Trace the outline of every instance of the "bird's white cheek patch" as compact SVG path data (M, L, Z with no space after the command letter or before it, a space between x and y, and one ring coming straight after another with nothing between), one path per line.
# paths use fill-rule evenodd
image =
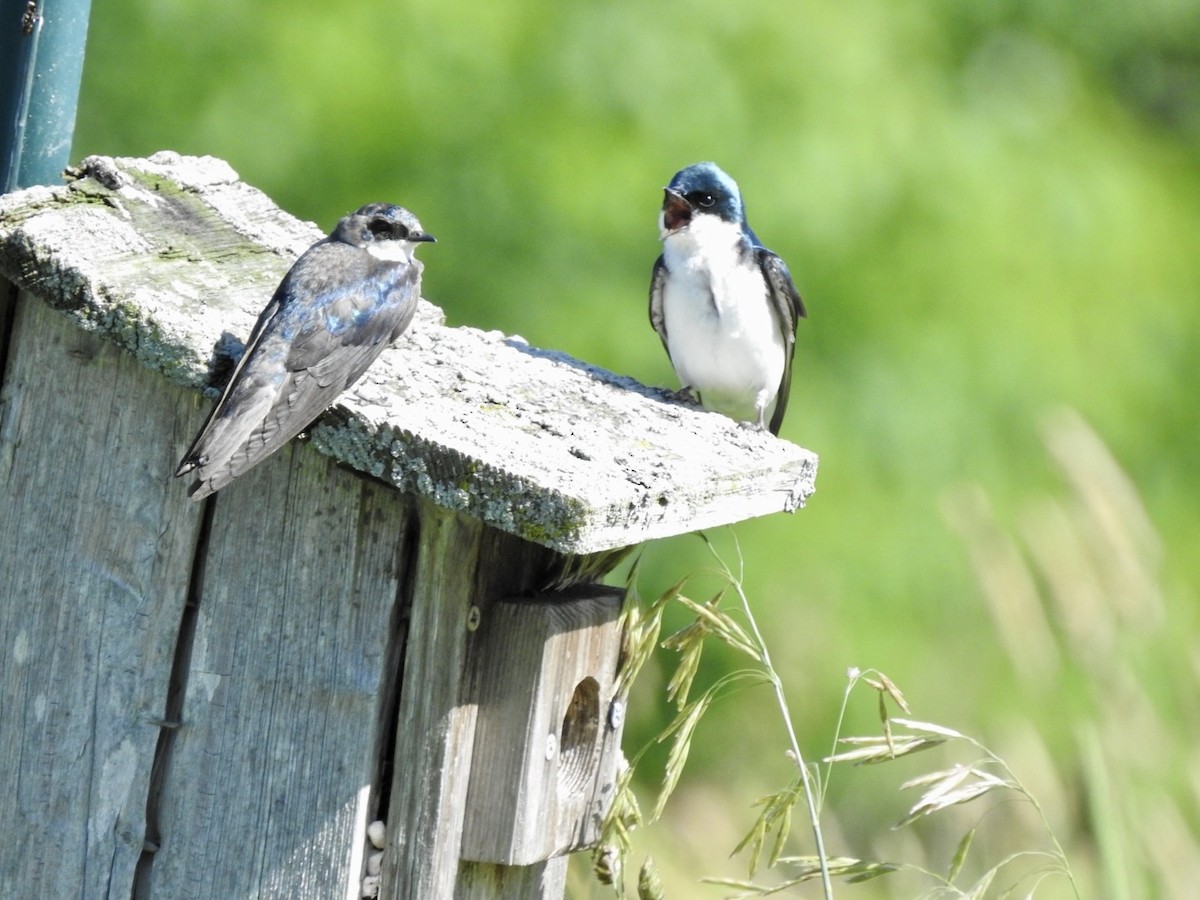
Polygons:
M405 262L411 259L411 252L406 241L400 240L384 240L368 244L365 248L368 254L381 261L396 262Z

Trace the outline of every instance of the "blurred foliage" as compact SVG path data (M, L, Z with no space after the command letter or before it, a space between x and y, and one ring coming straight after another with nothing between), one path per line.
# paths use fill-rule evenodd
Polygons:
M962 546L938 511L942 497L965 481L983 486L1003 523L1053 474L1037 438L1037 417L1059 403L1080 410L1131 475L1164 542L1165 653L1195 659L1200 414L1200 5L1191 0L1073 3L1062 0L851 0L847 3L685 2L358 3L117 0L94 5L74 154L144 155L161 149L222 157L289 211L329 228L345 212L373 199L405 203L440 240L426 256L425 292L456 323L504 330L655 384L675 381L645 314L661 187L681 165L713 158L740 180L755 231L789 262L812 316L801 324L792 400L783 435L821 454L817 493L803 512L739 525L747 582L812 753L823 753L848 666L884 668L929 717L980 734L1027 721L1054 754L1078 753L1073 729L1086 675L1063 670L1056 694L1030 692L994 629ZM701 814L661 859L664 882L714 872L744 826L740 805L785 766L780 738L749 694L711 732L745 738L696 742L691 800L681 785L682 818L719 800L733 840L712 847L723 828ZM684 537L646 548L647 596L706 563L701 543ZM630 741L657 731L655 702L631 710ZM847 796L838 818L846 830L881 817ZM719 675L720 652L705 667Z

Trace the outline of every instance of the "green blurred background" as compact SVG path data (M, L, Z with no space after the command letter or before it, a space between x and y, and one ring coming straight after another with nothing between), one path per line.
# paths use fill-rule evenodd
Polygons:
M713 158L740 181L755 231L788 262L811 313L800 327L791 403L782 436L821 454L817 493L803 512L738 525L748 590L786 683L805 753L817 759L830 748L848 667L879 667L904 689L916 716L974 733L1000 752L1043 800L1089 897L1193 896L1200 879L1200 645L1195 641L1200 482L1200 5L1194 1L854 0L844 3L426 2L358 3L116 0L94 3L74 154L145 155L161 149L222 157L287 210L329 229L341 214L373 199L404 203L440 241L426 253L425 293L454 323L500 329L654 384L676 385L645 308L662 186L680 166ZM765 690L735 695L702 725L678 797L644 845L660 861L668 897L723 897L697 877L744 875L745 861L726 857L753 820L752 799L787 782L783 733ZM888 856L944 870L957 838L990 807L965 807L955 822L890 831L911 800L895 789L902 779L955 758L837 773L826 804L833 853ZM699 540L683 537L646 547L640 589L646 597L710 562ZM626 740L630 751L662 725L666 655L640 685ZM980 871L1012 848L1046 848L1038 828L997 815L984 818L995 842L974 849ZM1104 461L1063 407L1078 411L1131 479L1153 525L1135 526L1139 508ZM851 897L918 896L924 881L900 876L842 891ZM875 730L873 699L855 697L846 730ZM1043 444L1045 428L1073 445L1065 473ZM717 648L701 673L709 681L740 661ZM572 878L574 896L595 896L582 865ZM1105 573L1133 568L1143 575L1140 588ZM1049 880L1038 896L1065 896L1061 880ZM811 851L798 826L789 851ZM1125 497L1105 513L1092 498ZM732 564L732 538L713 536Z

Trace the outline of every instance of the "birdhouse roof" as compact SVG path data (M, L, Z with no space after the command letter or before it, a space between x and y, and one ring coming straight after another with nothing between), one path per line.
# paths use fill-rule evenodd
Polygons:
M666 392L510 335L446 325L439 309L423 300L415 323L308 432L315 447L358 470L517 535L567 554L595 553L802 506L813 489L817 456L794 444L674 401ZM104 334L172 381L211 393L280 279L299 253L324 234L314 225L288 215L220 160L161 153L146 159L89 157L62 187L34 188L0 197L0 275L72 317L81 327ZM427 254L426 265L437 266L436 254Z

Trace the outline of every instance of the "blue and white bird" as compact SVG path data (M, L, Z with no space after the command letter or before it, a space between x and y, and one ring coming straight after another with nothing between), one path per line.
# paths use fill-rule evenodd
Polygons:
M410 325L418 304L423 266L413 255L417 244L435 240L407 208L374 202L341 219L331 234L306 250L287 273L255 325L228 384L177 469L176 477L194 471L198 475L188 494L196 501L222 488L306 429Z
M788 403L797 321L807 313L784 260L764 247L748 225L738 184L713 162L700 162L678 171L665 189L659 224L663 252L654 265L650 291L649 316L666 349L682 387L678 395L697 401L704 407L777 435Z

